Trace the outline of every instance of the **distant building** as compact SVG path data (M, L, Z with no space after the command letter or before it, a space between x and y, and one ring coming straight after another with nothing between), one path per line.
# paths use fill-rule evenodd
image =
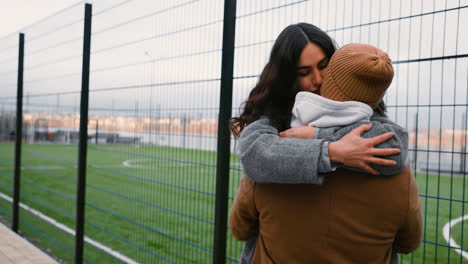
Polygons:
M79 132L78 130L62 128L36 128L33 135L34 142L41 143L51 142L61 144L77 144L79 141ZM97 142L96 139L96 133L91 131L92 132L88 132L88 143L109 144L139 144L141 139L138 137L121 136L116 132L111 132L97 133Z

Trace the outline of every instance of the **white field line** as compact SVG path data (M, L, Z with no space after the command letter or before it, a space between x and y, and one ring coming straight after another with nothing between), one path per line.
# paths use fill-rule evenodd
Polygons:
M132 164L138 162L143 162L149 160L147 159L135 159L133 160L127 160L122 163L123 166L131 168L146 168L146 167L142 165Z
M150 161L153 161L150 159L132 159L128 160L124 160L126 161L122 162L122 166L130 168L145 169L150 168L154 168L151 166L147 166L139 164L138 163ZM169 161L164 165L160 167L169 168L189 167L195 167L199 165L195 164L174 164L177 161ZM169 162L175 165L168 165Z
M66 168L62 166L31 166L25 167L23 166L22 165L21 170L61 170ZM97 165L97 167L102 168L123 168L124 166L116 164L114 165ZM13 168L13 166L9 167L0 167L0 170L4 170L2 171L8 170ZM72 167L74 168L78 168L77 164ZM94 166L94 164L88 164L88 166Z
M455 251L466 259L468 260L468 252L461 249L461 248L451 236L451 228L460 222L467 220L468 220L468 215L464 215L464 216L459 217L450 221L444 225L442 232L445 240L446 240L450 247L460 248L458 249L452 249Z
M75 237L75 231L72 229L61 223L56 221L55 219L51 218L36 210L22 203L18 205L25 210L47 222L55 226L65 232ZM136 264L139 263L118 252L93 240L86 236L85 235L84 241L103 251L116 258L126 263L131 264ZM12 198L0 192L0 198L1 198L11 203L14 202Z
M22 170L55 170L64 169L64 167L62 166L47 166L43 165L41 166L34 166L26 167L22 166L21 169ZM11 169L14 167L12 166L10 167L0 167L0 170L4 170Z

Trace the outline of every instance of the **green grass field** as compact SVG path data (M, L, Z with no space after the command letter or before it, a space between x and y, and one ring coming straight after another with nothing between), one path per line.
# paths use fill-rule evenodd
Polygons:
M88 159L86 204L86 236L138 262L145 263L211 263L213 243L216 161L216 152L163 147L123 145L88 145ZM75 224L73 218L75 211L76 173L77 148L73 146L23 144L22 160L21 202L35 209L73 229ZM424 241L414 254L402 258L402 263L468 263L456 252L449 249L442 235L442 228L449 220L468 213L465 207L468 194L463 193L467 185L462 177L453 177L418 174L417 179L422 201L423 218L425 222ZM25 235L41 244L43 248L51 249L54 254L68 263L73 263L74 237L24 210L20 214L20 229ZM13 144L0 144L0 192L11 196L13 168ZM119 261L100 250L86 243L85 256L87 263L115 263ZM233 155L231 161L232 166L229 191L229 207L236 192L241 175L237 156ZM464 249L468 248L468 222L463 222L453 227L452 236ZM228 258L225 263L234 263L240 254L241 243L235 241L228 231L227 252ZM8 221L12 204L0 198L0 215Z

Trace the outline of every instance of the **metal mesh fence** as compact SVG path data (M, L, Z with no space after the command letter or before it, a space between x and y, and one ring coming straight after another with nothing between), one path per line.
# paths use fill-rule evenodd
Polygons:
M162 3L151 1L131 1L93 18L90 115L95 117L98 129L97 144L90 145L88 179L95 187L88 189L88 200L95 198L108 211L99 211L88 205L86 214L88 222L92 219L109 219L104 227L109 233L101 233L97 238L134 261L145 263L157 262L182 263L202 263L211 262L213 245L217 124L222 31L222 3L211 1L173 1ZM111 2L95 3L95 8L106 8ZM85 256L93 254L90 246L85 252ZM115 206L108 207L109 199ZM88 224L86 230L94 229Z
M4 51L0 53L0 59L3 62L0 64L1 72L0 77L2 84L2 93L5 97L10 96L9 98L0 98L0 167L2 168L0 171L0 190L2 197L0 200L0 219L10 222L12 213L11 201L13 186L13 155L16 124L16 94L15 84L17 76L14 74L5 74L5 72L11 71L15 72L18 67L18 59L5 61L6 57L14 55L18 56L18 37L16 34L13 36L8 36L1 39L1 46ZM11 85L5 85L5 83L9 83Z
M207 263L213 260L218 126L224 6L222 2L209 0L151 1L137 0L93 0L88 132L84 262L90 263ZM466 200L468 80L468 5L468 1L392 1L388 0L276 1L253 1L237 0L232 116L238 116L240 106L257 81L275 39L281 30L292 23L309 22L325 30L340 46L352 42L369 43L386 51L393 60L395 76L385 98L389 117L410 132L410 163L415 173L422 202L424 233L422 245L413 253L399 258L401 263L468 263ZM78 3L26 28L24 78L20 231L67 263L73 260L80 102L83 31L83 3ZM16 107L16 86L18 37L11 35L0 39L0 194L0 216L10 223L12 189ZM232 138L228 198L228 208L232 203L242 174ZM227 231L226 263L237 263L242 245Z
M76 184L78 148L78 124L76 117L79 113L79 106L83 21L83 7L80 2L59 11L44 19L27 27L23 31L25 35L23 97L23 141L21 155L21 170L19 229L27 238L38 243L41 247L67 262L72 262L75 236Z
M0 165L1 169L0 172L0 191L2 196L0 200L0 220L11 222L12 209L10 200L12 196L13 184L13 155L11 154L14 148L14 144L16 125L16 99L13 95L17 93L14 85L7 86L2 84L2 93L4 93L13 96L10 98L2 98L0 101ZM2 38L1 46L5 51L0 54L1 61L6 57L15 53L17 57L18 45L18 35ZM15 83L16 79L15 75L4 74L4 72L17 69L18 60L11 60L13 61L6 62L0 64L1 70L3 74L0 74L1 83Z

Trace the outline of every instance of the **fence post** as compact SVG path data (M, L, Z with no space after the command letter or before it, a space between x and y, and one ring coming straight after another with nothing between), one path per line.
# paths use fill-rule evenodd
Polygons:
M92 5L87 3L85 6L84 30L83 47L82 78L82 83L80 107L80 120L79 145L77 179L76 215L75 224L75 242L74 263L79 264L83 263L84 226L85 212L86 171L87 144L88 136L88 131L87 127L88 123L89 84L90 54L91 30L92 9Z
M216 188L215 215L214 250L213 259L213 263L218 264L225 263L226 253L227 212L228 191L229 183L230 142L230 135L229 122L231 117L232 107L233 74L234 60L234 47L235 33L236 11L236 0L225 0L224 5L223 37L221 79L220 104L220 110L218 120L217 158Z
M98 123L99 119L97 117L96 120L96 124L95 139L95 144L98 145L98 141L99 131L98 133L99 129L99 121Z
M14 232L18 232L19 218L20 179L21 171L21 161L22 129L22 125L23 95L23 80L24 58L24 34L20 32L19 37L19 46L18 69L17 94L16 128L15 149L14 172L13 194L12 215L12 229Z
M418 113L415 113L415 127L414 125L415 132L415 136L414 141L415 139L414 146L413 158L414 166L414 173L416 173L417 167L417 163L418 139L418 135L419 131L418 126L419 122L418 117Z
M466 170L466 164L467 160L466 159L467 155L466 151L467 141L467 118L466 113L462 113L462 131L463 131L461 143L462 143L461 149L460 162L460 173L461 173L465 174Z

